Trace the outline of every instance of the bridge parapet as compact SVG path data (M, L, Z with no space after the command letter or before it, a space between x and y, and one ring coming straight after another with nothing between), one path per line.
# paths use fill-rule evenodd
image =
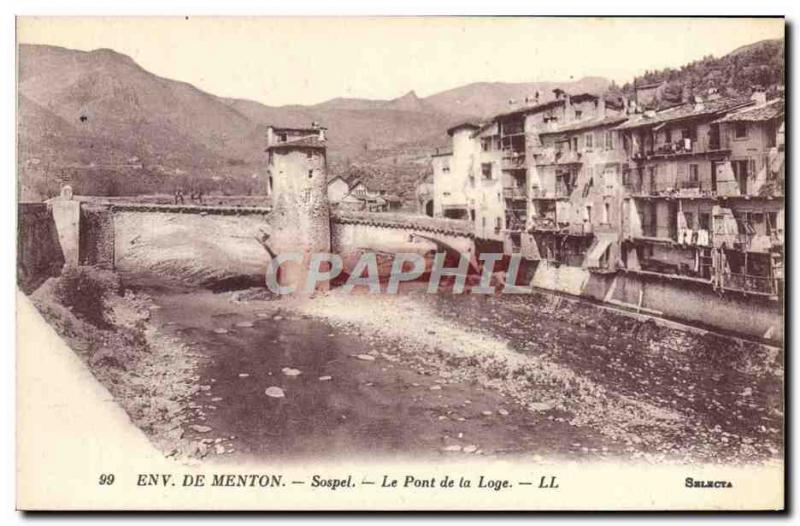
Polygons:
M457 237L474 238L474 232L469 222L449 219L433 218L427 216L379 212L366 212L344 211L339 210L332 213L331 218L332 222L340 224L352 224L387 228L427 232Z
M271 208L267 207L249 207L190 205L154 204L146 203L107 203L113 212L161 212L166 213L189 214L228 215L267 215L271 212Z

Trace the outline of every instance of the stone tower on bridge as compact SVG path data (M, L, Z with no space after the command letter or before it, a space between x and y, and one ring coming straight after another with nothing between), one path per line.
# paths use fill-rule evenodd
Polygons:
M282 264L279 285L292 286L297 290L304 289L311 253L328 253L330 249L330 210L326 188L327 180L326 129L314 124L308 128L282 128L270 126L267 131L267 193L271 196L273 208L270 221L272 230L270 242L276 254L288 253L301 254L301 261L288 261Z

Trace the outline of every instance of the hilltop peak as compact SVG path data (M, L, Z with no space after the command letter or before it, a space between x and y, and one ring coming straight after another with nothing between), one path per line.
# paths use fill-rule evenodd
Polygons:
M425 111L428 109L423 100L419 98L414 90L411 90L400 97L391 100L386 103L385 108L388 109L403 111Z

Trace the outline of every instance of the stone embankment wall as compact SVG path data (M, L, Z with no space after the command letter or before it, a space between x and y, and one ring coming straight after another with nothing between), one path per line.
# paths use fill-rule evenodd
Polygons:
M64 263L64 257L51 209L46 203L19 203L18 208L17 277L20 288L27 293L31 292L49 277L58 275Z
M585 269L563 265L556 266L547 262L542 262L536 266L531 284L535 288L573 295L623 308L630 311L653 315L747 336L783 342L783 316L780 302L762 297L732 293L719 294L706 284L685 282L675 279L636 273L597 274Z

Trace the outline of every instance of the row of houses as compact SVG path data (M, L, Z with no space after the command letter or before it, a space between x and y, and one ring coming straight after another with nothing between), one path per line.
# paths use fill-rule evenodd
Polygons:
M328 199L330 203L339 208L358 211L384 212L400 210L403 201L396 195L391 193L384 188L374 185L369 185L357 177L347 177L338 175L328 179L327 186Z
M625 272L664 275L725 291L734 291L777 298L783 282L784 199L784 99L767 100L764 91L756 90L750 99L724 97L712 90L685 103L650 111L623 98L612 99L587 93L573 95L554 89L554 99L502 113L482 123L465 122L448 129L452 150L433 155L433 216L471 221L478 239L501 246L506 254L521 253L525 258L584 268L594 273Z

